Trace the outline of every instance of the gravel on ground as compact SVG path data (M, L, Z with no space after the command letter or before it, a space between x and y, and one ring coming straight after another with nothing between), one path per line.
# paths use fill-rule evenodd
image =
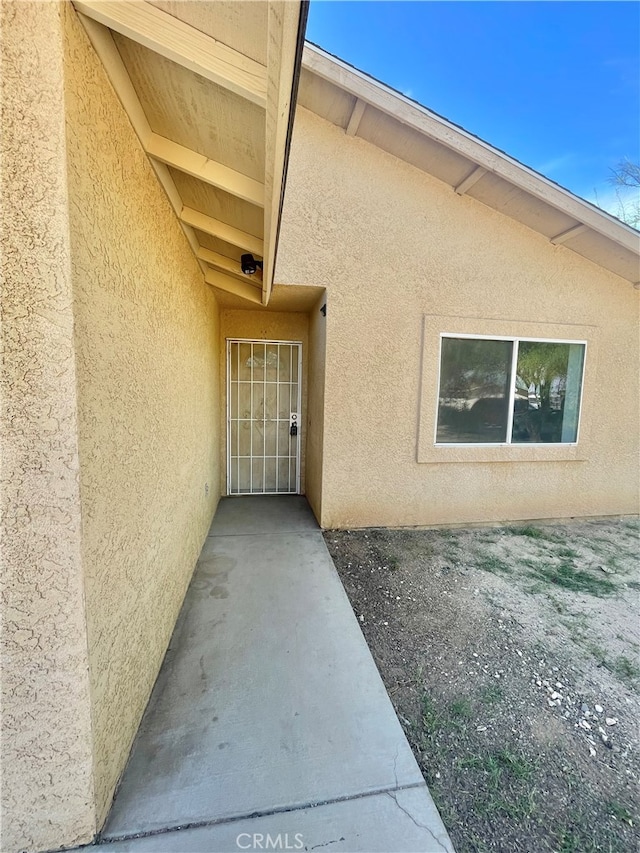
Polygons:
M638 803L640 678L639 523L633 518L475 528L325 531L325 540L403 726L458 853L494 852L635 853L640 847Z

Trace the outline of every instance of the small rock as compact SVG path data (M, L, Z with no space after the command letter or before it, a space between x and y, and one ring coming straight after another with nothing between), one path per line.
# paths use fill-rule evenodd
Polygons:
M617 724L619 719L611 717L606 717L605 720L607 726L613 726Z
M435 777L435 778L440 779L441 777L441 776L440 772L436 772Z
M364 615L360 615L359 618L360 622L364 622L365 620L365 619Z
M550 699L547 700L550 707L556 707L556 705L555 701L554 701Z
M587 713L590 711L589 707L587 704L583 703L581 706L581 711L586 714Z
M585 719L579 721L578 725L582 728L586 730L591 730L591 726Z
M564 685L561 682L557 681L555 685L557 689L562 689Z
M597 704L594 707L596 713L600 714L603 712L603 708L601 705Z
M482 732L487 730L487 726L478 726L476 729L477 732Z
M595 757L596 755L596 751L594 747L590 746L589 748L589 752L591 757Z
M557 700L562 698L561 694L555 691L553 691L550 698L553 700Z

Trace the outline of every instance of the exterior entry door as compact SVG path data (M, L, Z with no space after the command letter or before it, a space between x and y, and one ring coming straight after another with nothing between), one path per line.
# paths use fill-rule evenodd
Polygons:
M302 348L300 342L227 340L228 423L227 428L227 494L269 494L298 493L300 486L301 368Z

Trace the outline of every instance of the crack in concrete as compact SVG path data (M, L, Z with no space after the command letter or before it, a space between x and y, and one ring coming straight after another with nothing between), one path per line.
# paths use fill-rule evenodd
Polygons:
M424 830L428 833L441 850L445 851L445 853L449 853L448 848L438 839L429 826L420 822L405 808L399 803L395 791L386 791L387 795L392 798L398 808L413 822L415 826Z
M337 839L320 844L312 846L309 850L314 850L319 848L326 847L332 844L342 842L340 841L345 841L345 837L339 837L341 838Z
M397 768L397 763L399 755L400 749L400 743L398 743L396 748L396 752L394 758L394 763L393 767L395 782L395 788L397 789L399 785L398 781Z
M447 853L447 849L445 845L443 845L428 826L417 821L413 815L398 802L396 793L399 789L397 771L397 763L399 756L400 748L401 744L398 744L396 750L393 767L395 782L395 791L388 791L386 792L393 800L398 808L419 828L423 829L428 832L438 846ZM427 787L425 782L425 788Z
M268 809L235 815L216 819L187 822L171 826L160 827L139 832L126 832L121 834L105 837L102 833L96 843L104 846L118 842L178 832L183 830L217 826L248 820L300 811L355 800L363 799L389 793L389 787L382 788L328 799L321 801L311 801L299 804ZM395 790L400 791L426 787L423 781L404 785L396 786Z

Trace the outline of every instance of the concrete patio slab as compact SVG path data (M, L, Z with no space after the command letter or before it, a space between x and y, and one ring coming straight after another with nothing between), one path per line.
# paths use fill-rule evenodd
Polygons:
M357 850L372 853L453 853L446 833L436 834L439 818L423 783L422 786L347 800L315 807L213 825L202 826L105 844L105 853L226 853L247 850L310 850L326 848L334 853L352 853Z
M265 496L248 496L224 498L220 502L208 536L237 535L249 535L261 533L280 533L313 531L318 532L318 524L304 496L284 495Z
M415 848L402 846L407 816L387 793L409 788L401 797L418 798L417 814L427 815L430 832L449 843L312 514L303 497L223 499L205 544L103 835L106 841L193 825L249 819L264 821L275 812L296 813L325 802L323 814L352 813L339 801L354 802L353 826L366 829L368 819L358 817L374 806L373 794L397 817L398 850ZM323 834L321 814L307 820L308 833ZM365 845L342 849L375 850L369 839ZM193 827L189 839L206 837ZM146 849L200 849L183 847ZM421 828L422 818L411 826ZM347 835L336 825L339 837Z

